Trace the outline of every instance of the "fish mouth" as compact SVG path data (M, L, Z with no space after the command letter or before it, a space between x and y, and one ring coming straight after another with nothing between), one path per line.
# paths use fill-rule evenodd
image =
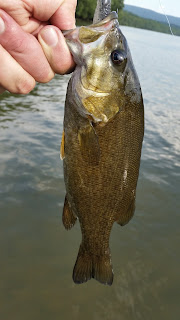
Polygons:
M109 23L111 21L115 19L118 19L118 15L117 12L113 11L109 14L109 15L99 22L97 23L95 23L89 26L89 27L93 27L94 28L104 26L104 25Z
M115 30L119 25L118 20L118 16L117 12L113 11L102 20L96 23L86 26L81 26L74 29L64 31L63 33L66 40L66 42L71 53L77 66L81 68L81 86L85 89L91 90L94 95L95 92L99 94L105 95L109 94L109 91L105 91L102 87L101 89L93 84L92 84L90 80L85 84L84 78L86 78L86 62L83 55L85 51L88 57L87 51L96 50L97 44L103 42L106 37L111 30ZM87 38L86 36L87 31ZM84 36L85 33L85 37Z
M83 41L80 35L82 30L86 29L89 30L91 35L91 31L97 34L97 38L98 38L104 34L104 36L113 28L119 25L118 21L118 17L117 13L114 11L109 14L109 15L99 22L97 23L86 26L83 26L77 27L73 29L62 31L69 49L73 57L75 62L78 66L83 64L82 57L82 52L84 44L89 43L89 45L93 43L95 44L95 39L86 41L86 37L85 36L85 41Z
M112 11L109 15L99 22L94 24L89 25L88 28L98 28L103 26L103 30L106 29L106 24L108 28L109 24L112 20L116 20L118 19L118 15L117 12L113 11ZM73 35L71 39L70 35L71 35L76 32L74 31L78 29L81 27L78 27L73 29L67 30L63 30L62 32L64 36L67 40L73 40L71 41L75 40L75 36L74 38Z

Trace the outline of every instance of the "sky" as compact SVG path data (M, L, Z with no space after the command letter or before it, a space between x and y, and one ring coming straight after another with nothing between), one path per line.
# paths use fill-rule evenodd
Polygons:
M124 0L124 4L127 4L145 8L150 9L157 12L162 13L163 13L163 11L167 14L165 15L170 15L178 17L180 17L180 0Z

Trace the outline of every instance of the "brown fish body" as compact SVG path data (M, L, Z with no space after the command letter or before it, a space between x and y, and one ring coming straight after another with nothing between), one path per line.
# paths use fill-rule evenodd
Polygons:
M64 175L67 192L64 206L63 219L64 224L67 229L71 228L78 217L82 233L82 241L72 277L76 283L82 283L93 277L102 283L111 284L113 280L113 274L110 256L109 241L110 233L114 222L124 225L130 220L134 213L136 188L138 176L144 128L142 95L138 79L133 66L126 41L119 29L117 22L110 17L109 24L106 23L106 35L96 50L88 54L85 71L82 66L78 67L71 78L68 88L65 107L64 128ZM114 67L109 61L112 51L115 56L119 47L124 56L120 65ZM102 49L103 45L106 57L103 64L98 64L98 59L102 59ZM99 30L97 26L94 32L102 32L102 25ZM81 36L81 42L85 39ZM85 54L89 49L85 48Z

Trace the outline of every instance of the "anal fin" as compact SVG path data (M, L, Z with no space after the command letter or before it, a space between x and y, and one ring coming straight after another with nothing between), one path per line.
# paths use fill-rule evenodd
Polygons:
M77 219L73 213L70 207L66 196L65 198L63 211L63 215L62 218L63 224L66 230L70 230L74 225Z
M128 210L122 215L120 215L117 221L118 224L122 226L126 225L131 219L133 216L135 209L135 199L134 197L130 204Z

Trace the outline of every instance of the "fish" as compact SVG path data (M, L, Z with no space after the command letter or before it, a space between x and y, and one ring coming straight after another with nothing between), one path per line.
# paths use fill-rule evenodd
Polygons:
M68 85L65 104L63 131L61 147L61 159L63 159L64 177L66 191L62 219L65 228L69 230L79 221L82 235L82 239L73 271L73 280L77 285L86 282L92 278L106 285L112 285L114 276L109 245L110 234L114 223L123 226L127 224L134 214L135 208L136 188L138 179L144 130L144 110L142 93L139 80L134 67L130 51L125 37L121 31L118 20L117 12L111 12L110 0L98 0L93 22L91 25L78 27L65 33L66 42L73 56L76 66Z

